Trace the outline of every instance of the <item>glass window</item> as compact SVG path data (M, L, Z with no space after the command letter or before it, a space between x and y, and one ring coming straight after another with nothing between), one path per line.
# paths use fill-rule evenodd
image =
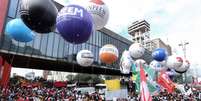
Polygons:
M10 0L9 8L8 12L8 16L11 17L15 18L17 12L18 0Z
M74 49L73 48L73 44L69 43L69 55L72 55Z
M60 39L58 46L58 56L59 58L63 58L64 52L64 39L61 37L59 37L59 41Z
M42 34L41 37L41 41L40 50L42 54L40 54L45 56L47 51L47 46L48 38L49 34Z
M68 56L69 52L69 45L65 40L64 42L64 51L63 56L66 58Z
M20 6L21 0L19 0L18 6L17 9L17 13L16 17L19 18L20 16L20 11L19 13L20 9Z
M46 56L52 57L53 52L53 48L54 38L54 33L49 33L48 35L50 36L48 36L47 49L49 51L46 52Z
M25 44L25 54L32 54L33 50L33 47L32 49L34 42L32 41L28 42Z
M36 33L36 35L34 39L34 43L33 47L34 49L33 50L33 54L36 55L41 55L40 49L41 39L41 35Z
M18 46L17 52L24 53L25 51L25 47L26 49L25 44L24 42L16 42L18 43L17 47Z
M54 38L53 49L53 57L57 58L58 56L58 49L59 43L60 39L59 41L59 35L58 34L54 34Z

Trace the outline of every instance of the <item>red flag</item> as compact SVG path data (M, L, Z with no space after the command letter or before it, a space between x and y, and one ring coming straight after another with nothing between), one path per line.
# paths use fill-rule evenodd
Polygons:
M165 72L161 72L158 78L158 84L159 84L163 87L170 93L172 93L174 91L175 87L174 83L170 80L168 76Z
M141 84L140 88L141 96L141 101L152 101L152 98L149 92L149 89L148 89L146 81L147 81L146 78L144 70L141 64L140 67L140 76Z
M3 67L2 77L1 82L1 87L2 85L5 89L7 86L9 81L11 70L11 65L6 61L5 60Z

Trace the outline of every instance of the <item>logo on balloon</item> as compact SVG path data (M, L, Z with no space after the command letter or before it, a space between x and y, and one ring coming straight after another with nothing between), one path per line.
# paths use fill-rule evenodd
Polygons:
M66 6L60 10L60 11L57 17L57 21L56 25L60 35L67 41L76 44L78 44L86 42L90 37L90 36L93 32L93 23L92 16L82 7L78 5L71 4L71 5Z
M61 15L67 16L65 15L70 15L77 18L82 18L83 16L83 9L72 6L68 7L67 7L62 10L61 11L58 15L59 16L63 16Z
M180 57L176 57L177 61L183 63L183 59Z
M92 15L94 23L94 28L97 30L99 30L103 28L106 24L109 18L109 11L107 6L103 1L99 0L92 0L88 2L85 6L85 7L90 14Z
M105 14L105 11L103 7L102 6L90 5L88 8L89 11L94 14L98 15L103 18L104 18Z
M76 57L77 63L82 66L86 66L84 67L89 66L93 63L94 59L93 60L94 57L91 51L87 50L82 50L80 51L79 51Z

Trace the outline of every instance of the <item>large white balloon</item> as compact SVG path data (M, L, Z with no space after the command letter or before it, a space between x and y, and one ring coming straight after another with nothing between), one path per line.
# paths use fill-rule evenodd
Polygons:
M120 69L121 73L125 74L129 74L131 69L132 63L132 59L130 55L129 51L125 50L122 54L122 56L120 60Z
M91 0L85 7L89 13L91 13L92 16L94 21L94 26L96 30L100 30L101 29L107 24L109 17L109 11L107 5L101 0Z
M91 51L87 50L82 50L80 51L79 51L76 57L76 59L79 65L84 66L86 67L91 65L93 63L94 59L94 57Z
M183 59L182 58L178 56L172 55L173 56L169 56L167 60L166 65L168 68L173 69L181 67L183 63Z
M107 44L105 45L100 49L99 53L99 57L101 61L107 64L112 64L113 63L118 59L119 55L118 49L113 45L111 44Z
M183 65L180 67L179 68L175 68L175 71L178 73L184 73L188 70L190 66L190 62L188 60L184 59Z
M163 63L162 65L162 63L155 60L154 60L150 63L149 67L150 65L150 68L154 69L156 71L161 71L167 69Z
M130 55L134 58L138 58L144 55L145 50L143 46L141 46L143 45L139 43L136 43L132 44L129 48Z

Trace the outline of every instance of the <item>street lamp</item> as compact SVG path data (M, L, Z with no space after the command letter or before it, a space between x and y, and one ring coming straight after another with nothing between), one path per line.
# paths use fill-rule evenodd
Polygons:
M184 58L186 59L186 46L187 44L188 46L189 42L184 41L180 43L179 46L181 46L183 51ZM186 73L184 74L185 78L185 83L187 83L187 74Z

